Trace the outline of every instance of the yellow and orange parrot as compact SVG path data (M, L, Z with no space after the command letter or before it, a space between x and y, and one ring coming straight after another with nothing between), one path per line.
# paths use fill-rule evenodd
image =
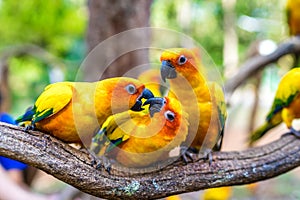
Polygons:
M271 129L275 127L281 123L284 122L291 132L298 137L300 137L300 132L292 127L292 123L294 119L300 118L300 68L294 68L284 75L281 80L278 86L273 103L271 109L267 115L265 123L253 133L250 138L250 144L252 144L263 136Z
M170 151L181 144L186 138L188 131L188 127L187 114L183 111L180 103L175 99L166 97L162 98L155 97L147 100L143 105L150 105L148 113L142 112L127 111L110 116L104 124L99 132L93 139L91 150L100 156L104 155L110 158L113 158L124 166L131 167L146 167L159 161L163 161L168 159Z
M286 11L287 21L289 28L289 32L291 36L299 36L300 32L300 0L287 0L286 3ZM293 67L297 67L299 62L299 53L294 53L294 60Z
M287 0L286 3L287 23L288 21L290 35L295 36L300 34L300 0Z
M37 99L33 107L27 110L25 114L19 117L16 121L19 123L30 123L30 127L50 134L68 143L75 143L90 142L95 132L96 133L107 118L114 113L122 112L130 109L138 111L141 110L142 103L141 98L152 98L153 94L139 81L133 78L117 77L95 82L60 82L48 85Z
M183 106L183 109L188 113L190 126L189 127L189 135L185 144L198 151L202 148L205 150L209 149L220 150L222 142L224 126L227 114L226 113L226 107L222 88L216 82L208 82L200 70L204 69L201 63L200 58L198 58L193 49L179 48L172 48L164 51L161 55L160 59L162 63L161 70L161 75L163 80L169 79L170 85L170 89L176 96Z

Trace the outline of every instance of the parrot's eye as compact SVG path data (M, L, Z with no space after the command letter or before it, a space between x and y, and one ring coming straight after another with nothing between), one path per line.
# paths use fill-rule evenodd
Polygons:
M166 119L172 122L175 118L175 114L171 111L167 111L163 114L165 114Z
M183 55L181 55L178 60L178 64L181 65L185 64L187 60L187 58Z
M136 87L134 85L130 84L126 86L126 89L129 94L135 94L137 91Z

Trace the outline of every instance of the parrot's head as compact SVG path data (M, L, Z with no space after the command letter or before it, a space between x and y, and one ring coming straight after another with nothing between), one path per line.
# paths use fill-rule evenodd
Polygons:
M162 52L160 59L161 63L162 63L161 68L161 76L164 82L168 79L173 79L177 77L177 73L181 74L183 76L189 75L190 74L197 73L197 56L194 49L178 48L172 48L166 50Z
M145 88L145 85L139 81L135 79L126 77L121 77L119 78L113 78L115 83L110 82L112 89L112 102L111 102L116 112L121 112L125 110L130 109L134 111L139 111L143 110L142 105L142 99L147 99L155 97L149 89Z
M155 97L147 100L144 104L145 105L150 104L149 108L150 116L153 117L158 117L162 120L160 121L165 121L165 125L169 131L174 132L169 134L176 134L176 131L179 130L179 127L183 128L187 133L188 120L187 122L188 114L181 109L183 109L180 102L177 99L169 97Z

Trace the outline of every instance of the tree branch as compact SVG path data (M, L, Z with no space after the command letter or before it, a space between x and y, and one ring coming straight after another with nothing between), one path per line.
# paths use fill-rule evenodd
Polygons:
M231 95L236 88L242 84L252 76L259 70L263 69L265 67L269 64L276 62L280 58L285 55L295 53L299 53L300 51L300 38L298 37L291 37L290 39L280 44L276 50L272 53L268 55L264 56L256 56L252 58L247 60L244 64L240 66L240 70L231 78L225 83L225 92L226 90L227 95Z
M5 63L12 57L19 57L27 55L29 55L38 59L53 67L59 67L59 68L64 70L65 66L64 62L60 59L56 57L41 47L33 44L23 44L19 45L11 46L7 48L1 49L0 60L0 67Z
M198 161L193 163L185 164L180 160L162 169L151 172L129 172L119 171L113 167L111 175L102 169L97 170L92 167L90 158L88 154L78 150L47 134L35 131L24 132L20 127L9 125L4 123L0 123L0 155L9 157L18 160L36 167L73 186L84 192L100 197L114 199L124 198L129 199L144 198L148 199L159 198L175 194L194 191L216 187L245 184L267 179L284 173L300 165L300 141L291 135L264 146L249 149L245 151L237 152L215 152L213 155L213 161L211 166L198 155L193 158Z

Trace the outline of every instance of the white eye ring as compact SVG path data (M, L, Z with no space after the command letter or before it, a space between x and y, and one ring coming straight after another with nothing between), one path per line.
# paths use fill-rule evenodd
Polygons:
M175 118L175 114L171 111L166 111L164 114L166 119L172 122L172 120L173 122Z
M126 91L130 94L135 94L137 91L136 87L132 84L130 84L125 87Z
M181 65L185 64L187 62L187 58L183 55L181 55L178 60L178 64Z

